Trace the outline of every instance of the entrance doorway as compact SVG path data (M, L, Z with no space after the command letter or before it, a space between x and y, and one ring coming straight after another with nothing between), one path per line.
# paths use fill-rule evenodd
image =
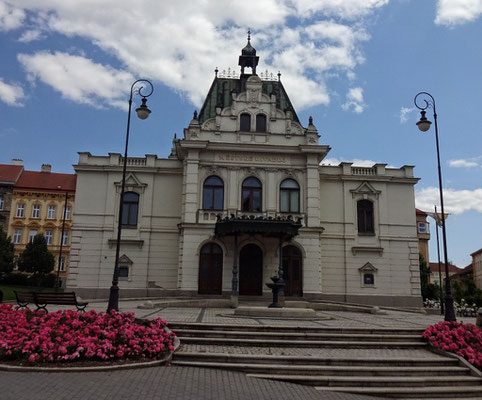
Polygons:
M262 295L263 267L263 254L261 249L255 244L248 244L242 248L239 258L240 271L239 272L239 295Z
M207 243L202 248L200 252L199 272L198 291L199 294L222 294L222 281L223 259L223 253L221 247L215 243Z
M302 296L302 255L300 250L296 247L291 245L283 247L282 251L283 273L283 278L285 282L285 289L284 287L285 296Z

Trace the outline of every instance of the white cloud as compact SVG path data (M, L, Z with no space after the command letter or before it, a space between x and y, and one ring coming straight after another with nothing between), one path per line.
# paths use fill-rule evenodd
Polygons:
M37 40L43 39L45 37L44 36L40 30L28 30L22 33L22 34L18 40L21 42L26 43Z
M456 214L460 214L467 211L473 210L482 213L482 188L469 190L444 189L444 204L445 212ZM432 210L436 204L440 210L440 204L439 189L436 187L429 187L419 190L417 190L415 194L417 208L424 210Z
M34 81L38 79L60 92L64 97L77 102L99 106L98 101L115 106L124 107L124 102L122 102L134 79L130 73L114 69L108 66L97 64L86 58L61 52L52 53L46 52L39 52L33 55L19 54L18 59L28 74L30 80Z
M406 123L408 120L408 115L417 109L413 108L401 107L400 112L400 123Z
M363 89L359 87L354 88L350 88L346 98L346 102L341 107L346 111L351 110L356 113L362 113L364 109Z
M360 167L367 167L371 168L372 167L376 164L383 164L383 163L371 160L357 159L347 160L343 160L336 158L325 158L321 163L320 165L326 165L337 166L342 162L350 162L354 164L351 166ZM387 164L387 168L397 168L395 167Z
M0 0L0 31L6 31L15 29L20 27L25 17L25 12L21 9L12 4Z
M465 160L464 159L452 160L449 161L449 166L457 168L468 168L477 167L481 164L475 160L477 160L477 158L473 159Z
M36 38L34 31L47 33L51 31L71 37L78 36L90 41L117 58L122 66L133 75L161 81L173 89L183 93L197 106L201 105L209 87L214 68L236 67L241 47L245 45L246 27L252 27L252 42L260 57L259 71L269 69L272 73L281 70L283 83L289 91L291 99L297 109L330 102L327 80L339 74L355 79L354 69L364 60L359 43L370 39L364 27L364 18L386 4L389 0L248 0L244 1L204 0L201 8L198 2L160 2L156 0L145 0L134 8L129 0L86 0L79 2L60 0L23 0L21 4L29 17L28 30L22 34L23 39ZM352 107L358 113L364 106L356 102ZM17 4L12 0L7 0L7 4Z
M9 105L16 106L22 106L21 100L24 98L24 92L22 87L16 84L8 84L4 82L2 78L0 78L0 100L1 100Z
M437 9L437 13L435 21L436 24L451 26L467 23L476 19L482 14L482 0L438 0Z

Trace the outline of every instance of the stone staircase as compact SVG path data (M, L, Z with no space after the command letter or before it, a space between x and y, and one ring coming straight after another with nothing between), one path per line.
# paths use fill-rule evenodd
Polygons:
M172 365L226 369L244 372L252 377L285 381L314 386L319 390L354 393L388 398L429 400L433 398L482 399L482 377L454 358L445 357L431 352L421 336L422 329L371 329L252 325L230 325L195 323L172 323L168 326L176 333L181 342L181 347L173 356Z

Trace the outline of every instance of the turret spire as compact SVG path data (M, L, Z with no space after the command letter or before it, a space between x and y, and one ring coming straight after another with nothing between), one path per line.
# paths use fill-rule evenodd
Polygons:
M249 28L248 33L247 45L242 49L242 53L239 59L238 65L241 66L241 75L245 74L244 73L244 68L248 67L252 68L252 74L256 76L256 68L258 64L259 58L256 54L256 50L252 47L250 42L251 38L251 32Z

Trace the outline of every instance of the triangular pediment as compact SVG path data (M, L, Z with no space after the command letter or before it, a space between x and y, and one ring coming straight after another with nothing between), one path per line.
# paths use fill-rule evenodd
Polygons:
M370 272L374 273L378 271L379 270L370 263L368 262L360 268L359 269L360 272Z
M141 193L142 193L147 185L147 184L141 182L139 178L137 177L135 173L131 172L129 172L126 177L125 182L125 191L135 191ZM122 182L114 182L117 187L117 191L119 192L121 188L122 184Z
M123 254L119 259L119 264L125 264L132 265L133 263L133 262L127 255Z
M362 183L355 189L350 190L353 196L354 195L370 195L377 196L382 192L378 190L377 190L367 181L366 181Z

